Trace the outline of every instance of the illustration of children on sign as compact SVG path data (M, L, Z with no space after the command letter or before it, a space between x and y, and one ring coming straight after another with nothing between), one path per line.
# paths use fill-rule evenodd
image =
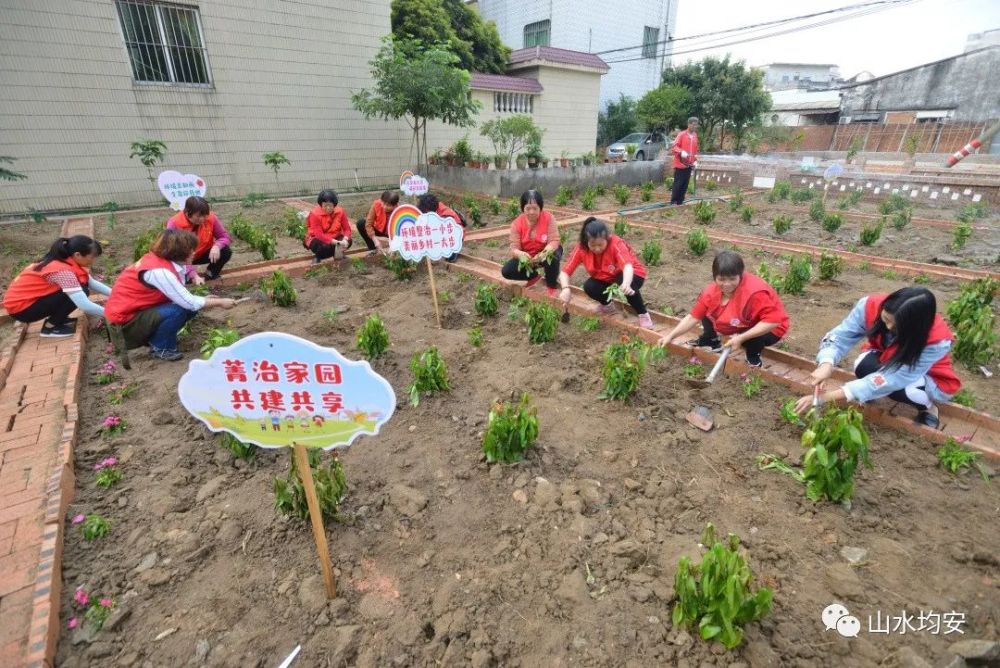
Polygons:
M314 415L312 418L314 425L318 428L322 428L325 422L325 418L321 415Z
M300 430L308 431L310 427L310 414L305 411L301 411L299 414Z
M276 409L272 409L268 411L270 418L273 431L280 431L281 412Z
M286 428L288 432L294 431L295 427L295 416L291 414L287 414L285 417L286 424Z
M259 421L261 431L266 432L267 430L267 418L265 417L261 417Z

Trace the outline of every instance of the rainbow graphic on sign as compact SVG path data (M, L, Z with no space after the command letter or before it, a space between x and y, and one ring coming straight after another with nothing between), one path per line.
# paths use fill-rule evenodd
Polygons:
M417 207L407 204L401 204L396 206L389 218L388 225L388 231L390 240L400 236L400 231L405 224L415 224L421 213Z
M401 173L400 182L400 189L404 195L412 196L417 195L423 195L429 191L429 182L425 178L407 170Z
M402 172L399 183L400 189L403 189L407 179L414 176L413 172L407 170Z

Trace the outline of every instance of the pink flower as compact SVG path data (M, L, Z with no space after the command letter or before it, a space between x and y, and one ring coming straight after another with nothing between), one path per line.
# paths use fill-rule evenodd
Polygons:
M109 415L104 419L103 424L103 428L111 428L119 426L121 423L121 418L117 416L113 415Z
M111 598L102 598L100 601L100 606L105 608L109 608L112 606L113 602Z
M68 620L68 624L67 625L69 629L75 629L78 625L78 619L75 617L73 617Z
M81 514L78 514L72 518L72 524L75 525L79 524L85 521L85 515Z
M94 465L94 470L100 471L106 468L113 467L117 465L117 459L114 457L109 457L99 463Z
M86 593L82 588L78 588L74 595L74 600L78 605L83 606L88 605L89 601L89 597Z
M700 362L697 356L694 355L693 354L689 360L689 363L694 364L700 364Z
M106 354L113 354L114 350L114 348L112 344L108 344L106 347Z

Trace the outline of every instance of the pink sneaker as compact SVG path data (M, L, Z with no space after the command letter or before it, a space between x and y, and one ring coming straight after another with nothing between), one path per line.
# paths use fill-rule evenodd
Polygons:
M530 288L536 284L541 280L541 276L536 274L536 275L528 279L526 283L526 288Z
M602 315L608 315L616 313L616 308L613 303L606 304L602 304L598 303L594 309L594 313Z
M640 314L638 317L639 326L646 329L653 329L653 323L651 317L648 313Z

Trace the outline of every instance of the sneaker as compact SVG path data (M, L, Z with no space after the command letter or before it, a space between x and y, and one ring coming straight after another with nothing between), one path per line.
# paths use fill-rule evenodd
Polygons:
M703 334L695 341L695 347L703 348L707 348L716 353L721 352L722 348L721 340L717 337L707 337Z
M311 263L313 265L318 265L321 261L321 260L318 256L314 256Z
M616 308L613 303L606 304L602 304L598 303L594 310L595 314L606 315L613 314L616 312Z
M755 368L762 368L763 365L761 356L759 354L755 355L747 354L746 359L748 366Z
M555 298L558 296L559 290L560 289L556 288L547 287L546 290L547 296L552 297L550 298Z
M165 361L177 361L183 359L183 354L175 349L159 349L151 347L150 354L153 358Z
M648 313L639 314L638 318L639 326L646 329L653 329L653 323L651 317Z
M541 280L541 276L537 274L527 280L526 284L526 288L530 288L536 284Z
M915 423L929 427L933 429L938 429L940 425L940 421L939 417L925 410L920 410L915 419Z
M57 326L53 326L47 322L43 324L41 331L40 336L44 338L64 338L73 336L76 330L75 323L70 323L68 322Z

